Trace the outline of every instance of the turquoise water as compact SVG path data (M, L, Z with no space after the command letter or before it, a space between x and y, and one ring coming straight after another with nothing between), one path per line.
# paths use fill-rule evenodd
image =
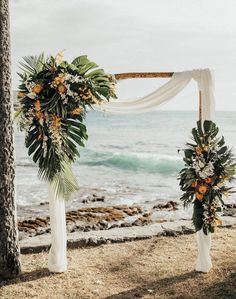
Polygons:
M132 116L117 116L91 111L87 118L87 126L89 137L85 148L81 149L81 157L75 164L73 168L79 182L80 188L79 193L74 195L74 200L82 200L92 193L106 196L109 204L131 203L150 203L158 201L177 200L180 195L177 178L179 170L183 167L182 156L178 152L189 139L191 130L197 119L197 113L193 112L167 111L161 111ZM24 145L24 134L16 131L15 135L16 147L17 173L16 179L17 185L17 204L25 205L47 201L47 186L37 178L37 169L28 157ZM236 148L236 128L235 124L236 112L218 112L215 119L220 127L220 133L225 136L227 144Z

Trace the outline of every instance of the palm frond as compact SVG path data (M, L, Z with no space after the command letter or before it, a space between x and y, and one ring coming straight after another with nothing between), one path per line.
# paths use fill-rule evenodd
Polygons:
M24 62L20 62L19 64L21 65L20 69L24 71L26 73L31 74L33 75L38 73L41 71L42 71L45 60L44 53L43 53L38 56L27 56L23 57Z
M65 160L61 162L62 167L61 171L56 173L53 177L49 177L47 172L45 168L45 170L40 169L39 172L39 178L45 181L48 182L53 189L57 197L60 198L68 200L69 199L71 194L78 190L78 184L76 178L73 173L72 171L71 164L69 161Z

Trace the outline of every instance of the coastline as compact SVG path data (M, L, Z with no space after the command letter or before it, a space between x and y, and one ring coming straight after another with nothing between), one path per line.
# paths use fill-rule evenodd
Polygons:
M101 244L123 242L150 238L154 236L176 236L184 234L190 234L195 232L191 218L180 218L164 217L169 214L173 215L183 208L178 202L172 201L157 204L148 209L146 206L138 205L125 205L101 206L106 198L93 195L92 203L85 202L81 208L67 208L66 216L68 240L68 247L77 247L96 246ZM49 249L51 240L50 229L50 221L48 213L48 203L43 203L39 206L19 207L18 210L22 216L18 218L18 224L21 252L24 253L38 252ZM223 223L220 227L236 227L236 204L228 204L222 216ZM34 210L37 214L31 214L31 217L27 216Z

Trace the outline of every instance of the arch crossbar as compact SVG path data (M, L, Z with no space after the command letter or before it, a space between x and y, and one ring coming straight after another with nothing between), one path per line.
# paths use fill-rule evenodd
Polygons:
M128 72L126 73L120 73L114 74L116 80L120 80L138 78L169 78L173 76L174 72ZM201 109L202 103L201 92L199 89L199 97L198 95L199 104L198 108L199 114L199 120L203 119L202 118L202 107Z

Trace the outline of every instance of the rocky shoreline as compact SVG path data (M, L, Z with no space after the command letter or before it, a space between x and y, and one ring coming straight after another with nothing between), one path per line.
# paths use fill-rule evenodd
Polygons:
M151 211L147 212L143 207L136 205L129 206L127 205L116 205L118 206L104 207L86 207L68 211L66 214L67 232L71 233L80 231L85 232L93 230L93 231L111 229L121 227L144 226L155 222L158 223L165 222L165 219L153 220ZM20 240L27 237L31 237L48 233L50 232L50 222L49 215L45 217L38 217L26 219L18 221L18 227L20 236ZM165 204L159 204L153 207L154 210L176 210L178 203L171 201Z
M169 201L166 203L160 203L155 205L148 209L140 205L126 205L82 207L75 209L69 209L66 213L67 233L85 232L109 230L117 228L124 228L141 227L149 225L167 222L167 220L161 217L157 217L155 213L159 211L175 211L179 209L179 204L174 201ZM30 217L28 216L20 217L18 224L19 234L20 240L24 240L26 238L30 238L50 233L50 219L44 210L44 216L36 216ZM236 204L227 204L224 212L224 216L236 217ZM102 202L106 199L103 197L98 197L94 195L83 204L90 202ZM48 206L48 203L42 203L41 206ZM27 207L23 208L27 211Z

